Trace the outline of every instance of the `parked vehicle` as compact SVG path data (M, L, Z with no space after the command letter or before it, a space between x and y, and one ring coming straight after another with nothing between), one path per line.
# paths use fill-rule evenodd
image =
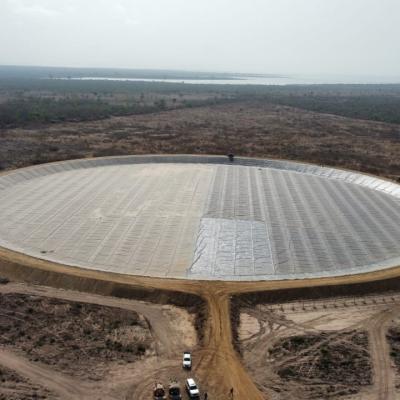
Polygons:
M190 378L186 380L186 389L191 400L192 399L200 399L200 392L195 382L192 378Z
M191 353L189 352L184 352L183 355L183 359L182 364L184 369L186 369L190 370L192 366L192 360Z
M165 400L168 398L166 398L164 386L160 383L156 383L154 387L153 394L153 396L154 400Z
M180 386L178 382L176 381L172 381L169 386L168 393L168 398L171 400L181 400L182 398Z

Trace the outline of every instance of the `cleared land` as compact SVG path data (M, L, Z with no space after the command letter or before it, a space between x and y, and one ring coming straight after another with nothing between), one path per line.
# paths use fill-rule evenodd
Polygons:
M328 104L319 109L317 105L290 98L290 104L304 109L298 109L274 104L270 97L260 101L252 100L193 108L182 99L175 102L187 108L144 115L138 115L80 122L42 123L47 119L39 116L38 122L31 124L36 115L21 116L27 123L0 130L0 156L1 168L8 169L56 160L107 155L156 153L200 153L225 154L232 151L236 154L262 157L285 158L359 170L398 180L400 176L399 151L399 125L388 124L304 111L305 107L325 112L342 113ZM110 274L81 271L32 259L0 249L1 259L0 266L1 274L20 280L43 283L52 286L132 297L139 295L147 288L159 301L166 296L158 290L172 290L199 295L206 301L207 308L201 312L200 344L195 351L195 377L199 379L201 389L208 389L210 399L227 400L230 387L234 387L237 398L256 400L274 397L274 391L259 384L243 365L243 361L232 346L231 312L231 296L240 292L265 291L272 295L272 290L300 286L306 287L305 298L313 286L377 280L399 276L399 269L347 278L267 283L240 284L186 282L129 277L125 278ZM84 382L30 361L22 354L2 348L1 358L3 367L11 369L38 385L43 384L61 398L148 399L154 380L161 379L166 384L172 372L182 381L184 376L180 374L180 351L191 347L182 333L193 328L193 322L180 325L177 314L173 313L163 320L159 304L149 308L142 303L47 288L17 287L13 284L4 290L66 299L87 302L116 307L128 307L145 316L152 325L158 357L131 368L126 364L116 367L105 382ZM389 348L386 338L387 328L398 311L395 305L387 307L389 300L371 302L372 320L356 328L368 332L373 381L372 389L367 385L360 385L359 392L350 400L371 399L390 400L396 398ZM329 309L321 308L325 318L330 318L334 333L338 332L348 302L344 300L336 315ZM158 98L143 99L142 104L150 104L153 112L160 107L175 107L173 98L180 94L169 96L164 103L153 104ZM365 110L357 118L390 120L383 115L374 116ZM358 301L350 319L360 314L368 320L366 314L357 307L365 301L364 297ZM1 92L1 102L7 102L14 89L12 81L7 93ZM292 311L284 308L278 312L291 319ZM123 96L115 96L112 102L127 102ZM304 330L295 327L293 335L304 335ZM200 100L214 102L212 94ZM357 111L349 106L350 116L354 117ZM92 93L91 100L97 101L99 94ZM54 98L54 92L46 93L40 94ZM325 332L330 327L322 326L317 329ZM67 100L66 106L74 105L74 101ZM342 107L341 97L334 101ZM353 344L346 343L349 349L354 348ZM99 100L105 101L102 93Z
M352 169L387 177L395 180L400 178L400 165L398 155L400 151L400 125L352 119L338 116L323 114L282 106L252 102L238 103L161 112L152 114L110 118L98 121L54 124L39 127L6 129L0 130L0 158L3 168L13 168L57 160L98 156L136 154L227 154L231 152L243 156L281 158Z
M7 373L4 378L9 387L15 379L7 371L11 369L21 376L21 384L26 382L23 393L36 390L44 398L52 399L57 396L62 399L148 399L154 381L159 380L167 384L173 378L178 378L182 383L188 374L181 370L181 348L196 352L198 340L194 324L194 316L183 308L87 294L42 287L32 287L15 283L0 287L1 314L0 321L1 336L0 355L0 365ZM32 387L28 385L29 381L36 383ZM51 389L51 394L42 387Z
M249 306L243 303L241 308L238 335L238 347L242 353L245 364L260 389L271 399L396 399L395 380L390 358L396 354L395 349L390 352L385 337L393 318L398 318L400 311L399 305L400 299L398 292L381 296L345 297L311 301L300 301L270 305ZM398 342L391 329L388 334L395 346Z
M76 376L93 379L104 377L106 371L101 371L103 364L117 361L121 362L132 363L138 360L146 354L154 353L153 342L147 321L136 312L81 303L21 294L6 294L0 296L0 305L2 312L0 319L0 345L13 349L20 350L32 361L43 363Z
M86 270L77 270L2 251L2 270L19 279L41 281L49 285L77 288L84 291L93 291L104 294L113 293L123 296L134 297L147 291L158 300L171 301L178 296L171 297L165 296L164 290L172 290L183 293L179 296L188 296L184 293L196 294L207 302L207 309L201 331L201 346L195 353L197 363L193 371L199 382L207 388L213 399L224 400L231 387L235 388L236 395L240 398L265 399L265 394L262 394L246 371L239 356L233 348L230 301L233 294L251 292L250 299L255 291L261 296L269 295L275 297L281 292L286 295L297 287L300 294L303 289L309 295L323 296L333 295L337 292L354 292L369 293L398 287L398 280L382 281L382 279L399 276L398 269L389 270L373 273L341 278L270 282L239 282L235 283L221 282L202 282L123 276ZM393 317L391 312L385 313L379 307L377 314L378 318L373 319L375 340L370 342L378 345L370 350L379 367L374 370L374 379L378 380L379 399L393 399L393 385L390 384L391 370L385 338L386 323ZM139 393L147 396L155 377L159 375L148 373L152 380L142 385L135 380L131 380L132 388L137 388ZM372 305L387 304L388 300L372 300ZM178 358L172 364L176 366L180 363ZM121 298L116 301L123 304ZM52 289L53 296L57 292ZM342 286L329 286L333 284ZM346 286L351 283L355 285ZM361 283L375 281L371 283Z
M35 399L39 400L42 399L55 400L59 397L52 394L45 388L23 377L11 369L6 368L0 365L0 400L28 400Z

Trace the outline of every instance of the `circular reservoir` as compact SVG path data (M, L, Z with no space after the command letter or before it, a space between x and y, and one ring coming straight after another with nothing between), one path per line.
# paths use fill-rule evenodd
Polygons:
M130 156L70 161L37 166L14 171L0 176L0 246L35 257L58 263L90 269L145 276L213 280L268 280L336 276L377 270L400 265L400 186L388 181L366 175L305 164L270 160L238 158L232 163L226 157L208 156Z

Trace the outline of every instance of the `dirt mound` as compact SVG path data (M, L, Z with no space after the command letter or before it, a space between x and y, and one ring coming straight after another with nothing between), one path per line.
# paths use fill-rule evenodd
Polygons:
M268 304L282 303L299 300L311 300L326 299L338 297L353 296L359 296L393 292L397 292L400 281L399 277L377 280L358 283L316 286L270 290L249 292L247 293L238 293L233 296L233 301L234 307L245 305Z

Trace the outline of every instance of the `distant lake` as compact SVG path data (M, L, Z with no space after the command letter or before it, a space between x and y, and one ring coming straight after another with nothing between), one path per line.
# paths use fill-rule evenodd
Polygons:
M363 77L334 75L308 76L304 75L292 76L245 76L241 75L236 77L234 75L226 79L204 79L200 78L196 79L156 78L134 78L112 77L83 77L61 78L55 78L58 79L83 80L117 81L148 82L178 83L191 84L224 85L301 85L324 84L400 84L400 77L361 76Z

